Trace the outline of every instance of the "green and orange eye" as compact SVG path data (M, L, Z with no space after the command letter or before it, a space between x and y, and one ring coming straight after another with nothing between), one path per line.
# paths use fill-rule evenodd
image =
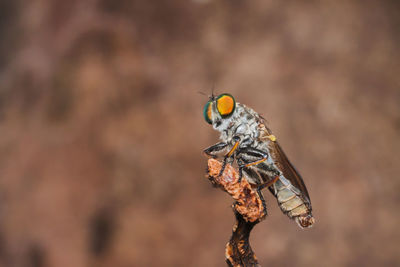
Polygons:
M203 112L204 117L207 123L212 124L211 118L212 106L212 101L208 101L204 107Z
M218 96L216 100L217 105L217 109L221 116L223 117L227 117L231 115L234 112L235 108L236 105L235 100L232 95L228 94L222 94Z

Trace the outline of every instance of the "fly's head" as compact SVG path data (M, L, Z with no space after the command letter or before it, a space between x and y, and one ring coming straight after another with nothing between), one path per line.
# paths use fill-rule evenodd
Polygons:
M212 124L213 128L221 132L228 128L231 123L232 118L236 108L236 104L235 100L232 95L224 93L218 96L212 95L207 103L205 104L203 112L204 117L207 123Z

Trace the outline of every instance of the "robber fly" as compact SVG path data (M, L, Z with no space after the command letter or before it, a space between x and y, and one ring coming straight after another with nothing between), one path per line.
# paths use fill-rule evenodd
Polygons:
M288 159L271 131L266 125L265 119L252 109L240 103L236 103L233 96L225 93L218 96L212 95L204 107L204 117L207 123L211 124L213 128L221 133L220 138L220 142L205 149L204 152L207 156L215 158L223 154L223 166L220 173L221 176L226 165L236 162L239 172L239 179L245 178L256 190L260 198L263 202L265 213L266 211L266 205L261 190L268 187L270 191L276 198L279 206L283 213L288 215L288 217L295 220L299 226L303 228L312 226L314 219L311 212L312 210L310 199L307 189L300 175Z

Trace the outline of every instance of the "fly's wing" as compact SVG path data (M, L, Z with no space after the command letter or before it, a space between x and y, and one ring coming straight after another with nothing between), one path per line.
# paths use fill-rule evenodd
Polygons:
M314 224L315 220L311 213L312 209L308 192L302 178L298 172L288 159L278 142L266 125L264 120L261 116L258 127L260 135L258 139L262 142L267 142L268 151L275 165L281 173L282 177L271 186L269 186L269 189L276 198L281 209L290 218L295 220L301 228L306 228L310 227Z
M273 141L271 145L271 149L270 153L275 162L275 163L283 174L283 176L291 182L293 186L300 190L306 203L311 207L310 198L306 187L302 178L296 169L291 163L288 159L286 155L277 141Z

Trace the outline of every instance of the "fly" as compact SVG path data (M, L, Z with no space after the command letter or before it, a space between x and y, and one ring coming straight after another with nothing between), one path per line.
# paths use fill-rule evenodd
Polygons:
M266 213L266 205L261 190L267 188L276 198L279 206L283 213L292 219L296 221L301 228L311 227L315 221L312 215L312 209L309 194L301 176L288 159L282 149L275 137L267 126L265 120L256 112L252 109L242 104L236 102L233 96L225 93L218 96L212 95L204 107L204 119L216 130L220 132L220 142L205 149L204 152L207 156L215 158L223 155L223 166L221 169L220 176L223 172L226 164L236 162L239 170L239 179L245 178L256 190L263 203L264 209Z

